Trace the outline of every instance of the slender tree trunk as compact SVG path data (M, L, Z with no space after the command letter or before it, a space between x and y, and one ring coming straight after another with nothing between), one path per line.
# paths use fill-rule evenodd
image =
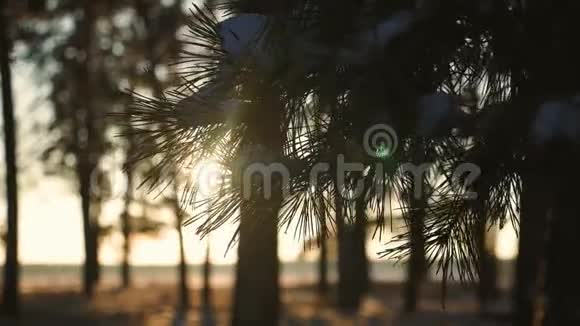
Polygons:
M478 272L479 276L478 293L478 298L480 306L480 310L485 313L488 306L497 296L498 292L497 283L497 262L494 250L495 250L494 241L495 243L495 230L490 230L488 225L483 221L478 224L478 230L475 231L478 233L478 246L480 263Z
M407 280L405 286L404 308L406 312L415 312L417 309L419 292L425 276L425 256L423 230L424 214L424 208L421 208L421 204L417 203L416 205L412 205L411 220L412 220L409 225L411 234L411 252L409 262L407 268Z
M547 232L547 216L550 199L549 190L550 186L541 174L532 172L524 174L522 180L521 211L519 224L519 251L517 259L514 295L513 301L514 313L514 325L523 326L533 325L537 313L535 308L540 292L539 287L541 268L545 251Z
M369 267L368 258L366 252L366 234L367 226L366 203L365 195L362 195L356 199L356 213L354 229L354 238L356 249L356 254L358 269L360 289L359 289L361 297L368 292L370 284L369 273Z
M319 235L320 255L318 259L318 285L317 287L319 296L322 297L326 296L328 291L328 257L327 238L326 231L325 231L321 231ZM326 230L326 225L322 226L325 230Z
M123 211L121 215L121 228L123 239L123 253L121 271L122 288L126 289L131 286L131 268L130 264L131 242L131 218L129 210L130 204L133 198L133 170L127 166L126 176L127 180L127 191L125 195L125 201Z
M91 203L90 192L90 172L87 171L87 167L79 167L79 173L81 204L83 223L85 262L83 268L83 292L89 298L93 296L95 283L97 277L96 272L96 257L94 256L96 240L94 242L94 232L92 224L93 223L90 212Z
M176 228L177 228L179 239L179 255L180 259L178 268L179 280L178 286L179 300L179 307L182 312L189 310L190 302L189 294L187 261L186 260L184 243L183 230L183 224L182 213L178 205L179 205L176 198L175 206L177 221Z
M100 198L92 198L93 200L91 207L91 241L93 242L91 246L92 251L91 256L94 261L93 263L94 269L92 273L94 278L93 280L96 287L100 283L102 274L102 267L100 263L99 254L100 243L101 237L101 227L99 222L99 218L101 213L102 203Z
M328 249L327 245L328 229L326 221L326 210L325 198L322 193L320 200L320 230L318 235L319 239L318 238L320 249L320 255L318 259L318 285L317 289L320 297L326 297L328 290Z
M478 271L479 280L478 287L478 297L480 308L480 312L485 313L488 306L491 301L497 297L497 262L495 256L495 230L488 228L491 226L488 223L489 218L485 209L485 204L488 200L489 196L489 188L479 184L477 192L478 196L477 200L478 208L477 220L474 226L474 232L476 235L476 240L479 260Z
M121 269L121 288L126 289L130 287L132 283L131 278L130 251L131 253L130 233L128 223L129 225L129 217L126 213L122 213L122 219L123 227L122 225L123 241L123 253Z
M360 303L358 295L355 287L356 283L356 279L353 276L352 270L354 266L352 263L353 254L350 247L351 241L348 241L349 234L347 228L348 228L344 214L344 203L339 190L336 191L335 198L335 218L337 227L338 249L338 284L337 288L338 292L338 307L344 311L357 311Z
M8 34L8 18L5 11L5 1L1 0L0 5L0 65L2 84L2 92L3 114L6 172L7 227L6 242L6 250L2 297L3 311L6 315L17 316L20 310L19 275L18 248L18 196L16 152L16 128L15 124L12 91L12 85L9 54L11 47Z
M96 136L94 123L93 106L91 94L93 84L91 75L92 55L92 37L94 22L92 3L87 1L84 10L84 20L82 24L83 46L86 54L85 61L78 65L78 77L81 84L80 89L82 94L79 106L84 109L85 115L75 114L74 119L74 128L75 148L77 160L76 172L79 183L79 193L81 201L81 208L83 223L85 262L83 268L83 292L90 299L93 295L95 286L99 276L98 268L98 224L91 210L92 198L91 187L92 175L96 168L96 163L93 157L96 149Z
M208 235L207 240L206 255L203 267L203 281L201 303L201 325L208 326L215 325L216 321L214 317L212 308L211 287L211 269L210 240Z
M207 312L211 307L211 269L210 246L210 241L208 236L207 241L206 256L203 267L203 276L202 299L202 305Z
M131 251L132 219L129 211L131 202L134 200L134 176L135 170L131 162L135 147L134 138L132 134L133 129L130 125L129 121L127 121L127 137L126 135L127 145L125 163L123 167L125 171L126 181L126 191L124 195L124 207L120 217L121 221L121 230L123 238L123 254L121 265L121 288L126 289L132 285L131 274L131 265L130 261Z
M421 189L410 189L408 194L409 210L409 219L408 226L410 230L411 251L409 261L407 268L407 278L405 286L404 303L404 310L407 312L414 312L417 310L419 293L422 285L425 279L427 266L426 261L424 233L424 228L425 210L427 203L426 192L427 185L424 174L413 174L413 178L421 178L420 183ZM414 163L417 167L425 163L425 149L422 140L417 141L422 142L416 145ZM414 179L413 188L417 184Z
M183 216L184 212L180 207L178 196L179 192L179 185L174 181L173 184L173 197L170 198L171 204L176 218L176 222L175 226L178 233L179 249L178 278L178 296L179 300L178 305L178 309L179 313L185 315L190 306L190 301L188 279L188 269L185 250L183 231Z
M546 278L546 287L547 301L544 325L554 326L558 325L580 325L580 276L580 265L576 260L577 255L576 251L580 246L580 208L578 204L577 189L580 179L577 165L568 165L567 169L563 166L556 183L555 198L553 208L553 215L550 220L548 246Z
M91 211L92 202L91 195L91 184L90 180L93 169L90 168L90 163L86 162L82 162L78 172L79 176L82 215L83 221L84 246L85 254L85 262L83 268L83 291L86 296L90 298L94 296L94 290L99 276L98 273L98 227L95 225L94 216Z
M318 236L318 244L320 247L320 254L318 260L318 284L317 288L319 297L323 298L327 296L329 287L328 280L328 233L327 216L326 197L322 188L319 199L319 208L320 228ZM319 136L322 132L322 128L320 123L321 117L319 113L313 116L315 127L315 131Z

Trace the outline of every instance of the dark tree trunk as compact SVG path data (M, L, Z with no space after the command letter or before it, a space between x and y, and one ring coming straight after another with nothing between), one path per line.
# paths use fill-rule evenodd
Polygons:
M318 238L318 242L320 253L318 260L318 283L317 288L319 297L323 298L327 296L329 287L328 280L328 236L327 213L328 213L325 193L320 189L321 192L318 199L319 201L319 217L320 221ZM320 122L322 118L318 113L313 118L316 132L318 137L322 132L322 128Z
M424 281L426 265L423 233L424 211L420 204L412 205L414 208L410 214L411 216L411 221L409 225L411 236L411 252L407 268L407 278L405 286L404 306L405 312L414 312L417 310L419 294L421 286Z
M96 286L100 283L102 274L102 267L100 263L99 257L99 253L101 234L101 227L99 221L101 205L100 199L96 201L93 198L93 202L91 205L91 242L92 240L91 249L92 251L91 256L93 260L94 271L92 272L94 284Z
M321 231L319 237L320 255L318 259L318 284L317 288L319 296L322 297L326 296L328 291L328 257L327 238L326 231ZM326 229L326 226L323 226L324 230Z
M536 318L536 303L540 293L540 280L541 268L546 245L548 208L550 199L549 193L550 187L545 177L537 173L524 174L522 180L521 211L519 224L519 251L517 259L513 307L514 307L514 325L523 326L531 326Z
M326 219L326 214L327 210L324 196L323 193L320 197L320 228L318 238L320 249L320 255L318 259L318 284L317 288L319 296L321 298L326 296L328 291L328 249L327 245L328 229ZM317 130L320 130L318 124L317 125Z
M249 203L244 203L242 207L239 235L238 260L236 272L235 298L232 325L277 325L279 316L279 286L278 281L279 265L277 253L278 207L274 206L270 211L266 208L258 209L251 207Z
M132 135L133 129L128 123L126 140L127 138L127 145L125 162L124 166L126 179L126 192L124 195L124 207L120 217L121 221L121 231L123 239L123 248L121 268L121 288L126 289L132 285L131 274L131 269L130 258L131 254L132 218L129 211L130 205L134 199L134 176L135 170L131 162L134 152L135 146L134 139Z
M364 199L362 196L356 200L355 215L354 223L347 223L345 217L344 200L339 195L335 198L336 212L336 218L338 237L338 305L341 310L345 312L355 312L359 309L362 297L368 288L368 266L365 249L365 224Z
M203 282L201 294L201 325L207 325L205 326L215 325L216 321L213 312L211 293L211 267L210 244L210 240L208 235L207 241L206 254L205 260L203 266Z
M183 216L184 212L180 207L178 196L179 192L179 187L175 181L173 183L173 197L170 198L171 208L172 206L176 219L175 226L178 233L179 249L178 278L178 310L180 314L186 314L190 306L190 301L188 281L188 269L185 251L183 231Z
M489 217L486 213L485 208L485 204L488 200L489 196L489 192L488 188L478 184L477 198L478 210L478 219L475 224L475 234L479 260L478 271L479 280L478 287L478 299L480 307L480 312L485 313L488 306L497 296L498 291L497 286L497 263L495 255L495 230L490 228L488 223Z
M126 289L131 286L131 268L130 264L131 242L131 219L129 210L130 204L133 198L133 170L127 166L126 174L127 182L127 190L124 201L125 201L123 211L121 215L121 228L123 239L123 253L121 269L121 274L122 288Z
M488 306L493 300L497 298L498 291L497 284L497 261L494 250L495 250L495 230L490 230L488 225L482 220L478 225L478 230L475 231L478 233L479 268L478 275L479 275L478 294L478 298L480 306L480 310L485 313Z
M369 277L369 269L368 258L366 252L366 234L367 226L366 205L366 201L363 195L356 199L356 213L354 229L354 241L356 248L356 254L358 270L361 298L369 289L370 282Z
M128 223L129 225L129 217L124 212L121 217L123 225L122 227L123 241L123 254L121 268L121 288L126 289L130 287L132 283L131 278L130 251L131 253L130 233Z
M78 77L81 82L80 88L82 95L79 104L85 114L75 114L74 120L75 155L77 159L76 171L79 184L83 225L85 260L83 268L83 292L89 298L93 296L96 283L99 277L98 250L98 223L91 209L92 203L92 176L96 168L95 156L97 143L92 98L91 94L93 84L91 75L92 55L92 41L94 21L92 2L86 2L84 10L84 20L82 24L83 47L86 54L84 62L78 65Z
M206 256L203 267L203 275L202 298L202 305L207 312L211 307L211 269L210 246L210 242L208 237L207 242Z
M7 24L8 18L5 11L5 1L0 1L0 64L2 87L3 116L6 171L6 187L7 221L6 250L2 299L3 311L6 315L13 316L18 316L20 307L18 247L18 197L17 174L16 151L16 137L13 101L12 92L12 85L9 54L11 47L8 34L8 28Z
M408 197L409 209L408 213L409 219L407 223L409 229L411 250L407 270L407 278L404 290L404 310L407 312L415 312L417 309L421 286L425 280L427 266L425 249L424 230L425 209L427 205L427 184L424 173L418 174L414 173L413 178L422 178L418 181L413 179L413 189L409 189ZM420 139L420 143L416 144L414 159L414 165L419 166L425 163L425 148ZM422 189L414 189L418 183Z
M184 239L183 234L183 226L182 213L179 208L179 204L176 198L174 204L176 212L177 219L176 223L176 227L178 232L179 240L179 255L180 259L178 267L179 283L178 281L179 304L179 308L181 312L189 311L190 301L189 295L188 276L188 271L186 259L185 254Z
M279 321L280 292L278 280L279 272L278 249L278 216L282 201L282 185L284 181L282 176L275 174L271 176L270 184L266 186L267 178L262 177L264 185L243 185L252 189L250 194L242 193L243 201L240 208L240 219L238 243L238 261L236 271L236 279L232 320L233 326L244 325L277 325ZM284 136L281 131L283 106L278 91L261 81L256 81L256 84L246 83L243 90L256 99L248 108L255 115L247 117L247 133L243 142L244 148L253 149L258 143L265 153L263 158L251 157L248 164L256 163L269 157L277 161L282 154L282 148ZM259 189L270 188L272 193L267 194Z
M353 274L353 265L352 261L353 257L352 242L348 239L350 235L348 231L348 226L345 220L344 202L338 189L335 195L335 218L337 226L338 250L338 284L337 286L338 306L341 310L348 311L357 311L360 303L359 298L356 288L356 279Z
M84 244L85 256L85 262L83 268L83 290L85 295L90 298L94 295L94 290L98 277L98 266L97 229L94 224L93 217L91 213L91 193L90 189L91 185L90 181L91 177L90 177L92 169L87 168L85 164L81 163L79 174L80 187L81 203L83 223Z
M578 203L578 195L577 188L580 180L577 169L577 165L568 165L566 169L563 165L556 183L555 196L549 230L546 277L546 291L547 299L544 325L554 326L559 325L580 325L580 276L580 264L576 261L577 251L580 246L580 207Z

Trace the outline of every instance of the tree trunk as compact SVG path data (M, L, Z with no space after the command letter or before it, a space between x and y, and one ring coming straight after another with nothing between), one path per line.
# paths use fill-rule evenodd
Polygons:
M175 207L177 219L177 228L179 239L179 248L180 258L178 270L179 278L178 288L179 298L179 308L181 312L189 311L190 302L189 293L187 260L186 262L185 252L183 232L183 226L182 213L178 206L179 204L175 198Z
M85 260L83 268L83 292L90 299L93 295L95 286L99 276L98 255L98 225L91 211L92 197L92 176L96 168L96 163L93 156L96 148L95 140L97 136L95 132L92 97L92 88L93 84L91 75L92 55L92 41L94 21L92 2L86 2L84 10L85 17L82 25L83 47L86 54L84 63L79 63L78 77L82 84L80 88L83 94L79 104L85 112L84 116L77 113L74 117L74 133L77 162L76 170L79 183L79 193L81 201L84 240Z
M81 163L79 174L80 187L81 203L83 223L84 244L85 256L85 262L83 268L83 292L87 297L92 298L94 294L94 290L98 276L97 238L97 233L91 213L91 202L90 181L91 169L86 167L87 163Z
M210 241L208 236L207 241L206 256L203 267L203 276L202 299L202 306L206 312L211 308L211 270L210 247Z
M179 192L179 187L174 179L173 186L173 197L170 198L170 202L176 218L175 226L178 233L179 249L178 278L178 309L179 313L185 315L189 309L190 303L188 280L188 269L185 251L183 231L183 211L180 207L178 196Z
M540 290L540 278L541 268L545 251L548 207L550 199L548 194L550 186L545 182L545 178L537 172L524 174L522 180L521 211L519 224L519 252L517 257L514 296L513 300L514 314L514 324L520 326L532 326L536 318L536 304Z
M369 269L368 258L366 252L366 233L367 227L366 204L366 199L363 195L356 199L356 213L354 229L354 241L356 250L357 266L360 266L357 270L359 276L360 292L361 297L368 292L370 283L369 276Z
M321 298L326 296L328 291L328 249L327 245L328 229L326 221L326 207L324 194L320 196L320 228L318 236L319 237L320 255L318 259L318 285L317 287L318 293ZM319 128L317 125L317 131Z
M124 165L126 180L126 191L124 195L124 207L120 217L121 221L121 230L123 238L123 249L121 267L121 288L126 289L132 285L131 274L131 263L130 265L131 248L132 218L130 214L130 205L134 198L134 175L135 171L133 166L131 166L131 160L134 153L135 146L132 134L133 129L128 122L127 124L127 134L126 138L127 142L126 156Z
M478 204L477 221L475 221L474 230L479 259L478 272L479 279L478 288L478 299L480 307L480 312L485 313L490 302L496 298L498 292L497 285L497 262L495 256L495 229L491 229L488 223L489 217L485 209L485 204L489 198L489 188L481 184L477 184L477 191L478 196L476 204Z
M121 286L124 290L131 286L130 260L131 246L131 219L129 210L130 204L133 198L133 170L127 166L126 176L127 180L127 191L125 195L125 201L123 211L121 215L121 228L123 239L123 253L121 269L121 278L122 282Z
M409 209L409 219L408 224L410 235L411 251L407 268L407 278L405 286L404 303L404 310L407 312L415 312L417 309L421 286L425 279L427 266L425 249L424 230L425 209L427 205L426 191L427 185L424 174L420 172L420 174L413 173L413 178L421 178L420 183L413 179L413 189L409 189L408 197ZM425 148L422 140L418 140L415 150L414 159L414 165L419 166L425 163ZM416 189L414 188L418 183L422 189Z
M319 232L320 255L318 259L318 284L317 288L319 296L322 297L326 296L328 289L328 257L327 238L326 231ZM326 229L325 225L323 230Z
M129 217L124 212L122 215L122 221L123 249L121 269L121 289L128 289L132 285L131 276L130 255L131 249L129 225Z
M278 280L279 272L278 249L278 216L282 201L282 186L285 181L281 175L273 174L270 181L262 174L263 185L243 185L243 188L251 188L251 194L242 193L243 200L240 206L240 219L238 245L238 261L236 271L236 279L232 320L233 326L244 325L277 325L279 321L279 285ZM258 146L264 149L264 157L251 157L247 163L248 165L265 160L279 160L283 152L284 135L281 130L283 106L278 91L265 82L257 80L255 85L250 81L244 84L243 92L247 92L255 101L247 108L255 115L246 117L247 130L243 140L243 147L251 150ZM263 192L263 188L271 188L271 194ZM242 178L239 182L247 181Z
M344 203L339 194L335 199L337 231L338 235L338 305L341 310L345 312L355 312L359 309L362 297L368 286L368 269L365 248L365 232L364 208L364 197L358 198L356 202L354 223L346 223L345 214Z
M329 287L328 280L328 240L327 242L328 234L327 216L326 197L323 188L317 191L322 191L319 196L319 209L320 229L318 235L318 244L320 247L320 254L318 260L318 284L317 288L319 297L323 298L327 296ZM322 118L319 112L313 117L316 135L318 138L322 133L322 128L320 122Z
M270 210L266 208L257 209L249 206L253 204L245 202L242 206L239 234L238 261L236 271L235 297L232 325L277 325L279 312L279 286L278 282L279 266L277 251L277 240L279 203Z
M335 218L337 226L338 252L338 287L337 285L338 306L341 310L348 311L357 311L360 303L356 288L356 280L353 276L352 269L354 264L352 262L353 254L350 247L351 241L348 241L349 233L347 229L348 227L346 223L344 214L345 212L342 198L339 189L335 195Z
M18 245L18 196L16 152L16 137L13 101L12 92L12 85L9 54L11 47L8 34L7 17L5 10L5 1L0 1L0 65L2 84L2 92L3 114L6 172L6 187L7 221L6 250L2 297L3 301L3 312L10 316L18 316L20 308L19 278Z
M91 205L91 239L92 243L91 247L92 251L91 256L94 261L93 263L94 269L92 273L94 278L93 281L96 287L100 283L102 274L102 267L100 263L99 254L100 243L101 237L101 227L99 222L99 218L101 213L102 203L100 198L92 198L93 202Z
M478 298L480 306L480 311L485 313L488 306L493 300L497 298L498 291L497 282L497 262L495 254L495 230L490 230L488 224L486 224L485 220L478 224L478 230L475 231L478 233L478 246L480 263L478 273L479 277L478 292Z
M409 225L411 236L411 252L407 269L407 280L405 286L404 308L406 312L413 312L417 311L419 292L425 276L426 263L425 256L423 231L424 215L424 210L418 202L416 205L412 205L411 220Z
M367 248L366 244L367 238L367 227L366 204L364 196L357 199L356 215L355 226L354 224L355 232L356 256L358 258L358 262L359 270L358 268L361 298L369 291L370 282L369 275L369 263L367 255Z
M580 207L577 202L577 187L580 180L576 166L571 165L567 168L563 167L556 182L555 197L553 208L553 215L550 220L548 246L546 278L546 289L547 299L544 325L580 325L580 278L580 266L575 259L577 255L576 251L580 246Z

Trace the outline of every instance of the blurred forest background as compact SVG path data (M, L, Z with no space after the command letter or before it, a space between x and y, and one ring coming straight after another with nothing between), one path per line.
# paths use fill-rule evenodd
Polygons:
M235 281L236 247L229 248L236 225L226 226L201 240L193 226L183 226L188 214L179 207L180 179L161 193L141 186L153 161L129 164L137 146L125 127L109 115L124 112L133 99L127 93L134 92L156 96L178 82L173 63L178 56L193 5L190 0L114 0L91 1L67 0L0 0L0 49L2 64L3 114L2 194L8 200L1 203L0 226L4 255L1 325L40 323L106 325L202 325L228 324L234 314L232 291ZM406 232L405 221L395 215L393 226L376 235L372 217L345 232L310 238L303 242L294 237L292 228L279 234L278 255L283 263L275 278L281 280L281 320L287 325L371 325L394 324L458 325L491 325L508 323L517 309L523 319L540 318L533 304L512 295L516 277L515 264L518 242L510 225L500 230L481 225L479 281L461 285L450 281L443 290L440 274L426 266L426 252L414 251L409 265L379 259L377 254L392 237Z

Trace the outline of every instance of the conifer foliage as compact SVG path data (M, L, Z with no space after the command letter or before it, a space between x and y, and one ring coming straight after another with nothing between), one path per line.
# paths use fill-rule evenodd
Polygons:
M383 255L402 260L422 246L428 266L434 266L444 279L476 280L480 261L478 245L482 225L512 223L526 231L526 202L519 203L530 175L545 175L550 200L548 213L535 217L549 222L547 267L548 322L555 325L577 323L578 317L573 308L578 302L579 285L557 253L577 244L578 225L573 200L579 129L579 51L573 45L578 23L574 15L580 8L575 2L482 0L476 1L344 1L314 0L288 1L238 1L225 1L215 7L193 7L188 36L177 64L181 84L157 99L138 96L128 115L135 131L139 159L156 157L157 165L150 175L150 184L159 185L172 178L172 167L187 168L211 157L227 170L224 184L208 201L210 211L190 217L203 235L231 221L241 221L238 234L240 256L238 293L251 293L266 305L241 308L232 317L241 324L255 318L267 323L277 320L277 282L268 277L278 269L275 254L275 226L297 225L297 235L312 239L336 225L359 223L365 209L376 216L378 229L387 226L397 201L409 231L399 236ZM287 169L288 181L282 172L271 177L270 196L265 196L267 185L252 181L249 187L242 177L244 169L255 163L279 163ZM377 126L388 126L390 138L366 144L367 132ZM338 158L362 164L362 171L349 171L341 177ZM401 167L424 164L425 173L418 184L416 175ZM186 187L185 205L195 205L196 183ZM322 162L330 167L312 179L311 171ZM252 237L269 242L257 246ZM236 305L244 305L239 296Z

